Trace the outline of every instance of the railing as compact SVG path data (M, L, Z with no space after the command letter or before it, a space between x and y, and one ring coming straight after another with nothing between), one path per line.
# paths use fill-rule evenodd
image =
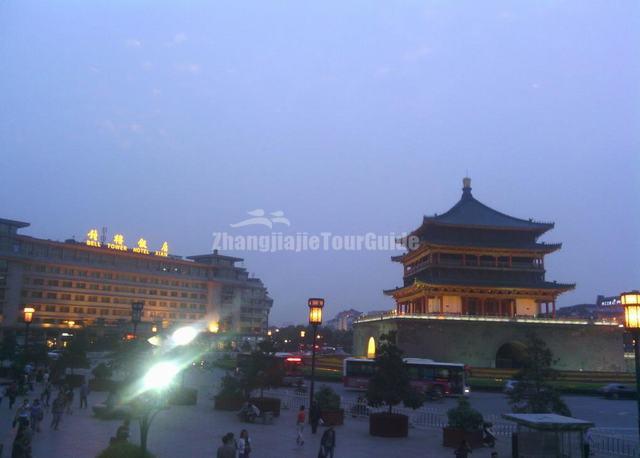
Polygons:
M602 432L596 429L591 432L590 437L591 451L598 455L622 457L637 457L640 452L640 449L637 438L625 435L619 435Z

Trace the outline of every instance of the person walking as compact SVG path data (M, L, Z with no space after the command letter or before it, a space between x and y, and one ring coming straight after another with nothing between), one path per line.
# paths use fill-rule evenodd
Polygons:
M87 408L87 399L88 395L90 392L88 385L85 381L81 386L80 389L80 409L85 408Z
M336 438L335 431L332 425L323 433L321 439L321 443L319 456L321 456L324 458L333 458L336 444Z
M40 424L44 417L44 413L43 408L39 400L37 399L33 401L31 406L30 417L31 427L34 432L40 432Z
M31 449L32 432L29 426L29 419L21 418L16 435L12 445L11 458L32 458Z
M309 419L310 421L312 434L316 434L317 428L321 418L321 412L317 401L314 401L311 406L309 413Z
M73 412L72 407L74 396L74 391L72 387L68 385L66 385L64 389L64 393L66 406L66 413L68 414L72 414Z
M18 393L18 389L16 383L12 382L10 386L7 389L7 396L9 399L9 409L13 409Z
M64 401L61 393L53 402L51 407L52 417L51 426L54 430L58 430L59 424L63 415L65 406Z
M460 445L454 452L456 458L468 458L468 455L473 452L472 451L466 440L463 440Z
M297 414L296 421L296 432L297 430L296 445L300 446L304 445L303 434L304 427L305 421L305 406L301 405Z
M40 399L43 406L48 409L50 405L51 389L52 391L51 383L47 382L44 386L43 392L41 394Z
M24 419L28 421L29 417L30 419L31 407L29 403L29 400L25 398L22 403L18 408L15 415L13 422L14 427L20 423L18 422Z
M237 442L238 456L240 458L249 458L251 450L251 441L247 430L243 429L240 433L239 438Z
M222 445L217 449L216 458L236 458L236 448L234 442L233 433L228 433L222 437Z

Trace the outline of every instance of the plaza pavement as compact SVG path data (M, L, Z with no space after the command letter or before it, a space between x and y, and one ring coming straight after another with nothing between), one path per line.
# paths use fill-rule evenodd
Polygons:
M214 376L209 372L194 371L188 378L188 385L196 386L199 390L198 404L194 406L174 406L158 415L151 427L149 437L149 449L159 458L197 458L214 457L223 435L231 431L237 436L242 428L248 429L252 442L252 457L279 458L316 458L323 427L319 428L317 436L312 435L308 426L305 432L305 444L299 448L295 443L295 409L283 411L272 425L257 425L241 423L233 412L221 412L213 410L213 401L208 398L214 390ZM79 410L76 405L79 401L76 394L73 415L65 415L58 431L49 429L50 414L46 414L41 433L35 434L33 442L33 458L93 458L106 447L121 421L107 421L95 419L90 409ZM400 439L377 438L368 435L368 420L347 417L344 426L337 427L337 446L335 456L347 458L454 457L453 450L441 446L441 431L411 429L408 438ZM12 432L10 424L16 409L9 411L6 398L0 408L0 437L5 445L4 457L10 456ZM500 438L496 449L501 457L510 456L510 445L507 438ZM102 401L107 396L103 393L91 393L88 405ZM139 434L136 422L132 422L131 441L138 444ZM473 457L490 457L491 449L480 449L473 452Z

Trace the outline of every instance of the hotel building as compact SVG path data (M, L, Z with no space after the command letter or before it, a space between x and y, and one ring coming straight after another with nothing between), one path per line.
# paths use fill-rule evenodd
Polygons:
M68 240L60 242L30 237L20 233L29 223L0 218L0 330L22 329L22 311L24 307L33 307L35 311L32 328L68 329L74 327L116 329L130 329L132 302L144 302L141 330L153 326L165 328L197 321L204 322L225 332L246 336L255 336L266 332L269 312L273 303L263 283L258 278L250 278L246 270L236 265L243 259L212 253L184 258L170 254L166 241L159 250L148 249L146 240L139 238L135 248L126 247L122 234L116 234L110 243L100 239L97 229L90 230L85 241Z

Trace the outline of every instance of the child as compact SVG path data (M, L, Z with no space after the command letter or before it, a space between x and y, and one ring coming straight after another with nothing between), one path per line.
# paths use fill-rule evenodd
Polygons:
M302 446L304 442L302 434L303 432L305 421L305 409L304 405L301 405L298 412L296 422L297 436L296 441L297 445Z

